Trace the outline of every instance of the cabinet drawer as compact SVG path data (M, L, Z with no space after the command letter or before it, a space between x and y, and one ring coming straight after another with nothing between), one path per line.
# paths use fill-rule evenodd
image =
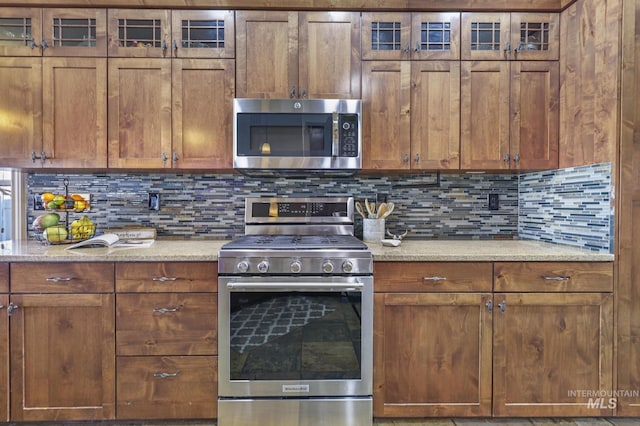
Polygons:
M503 292L516 291L539 292L565 292L569 291L582 292L611 292L613 288L613 263L609 262L499 262L494 264L494 290Z
M217 353L217 294L205 293L186 294L182 293L149 293L147 294L117 294L116 299L116 346L118 355L212 355Z
M0 293L7 293L9 290L9 264L7 263L0 263Z
M14 263L10 264L11 284L11 293L105 293L114 291L114 263L93 262L73 263L52 262L50 263Z
M217 262L141 262L139 263L117 263L116 268L116 288L118 292L217 292Z
M374 262L374 288L376 292L430 292L453 291L457 292L472 291L492 291L492 263L486 262Z
M190 418L205 419L215 418L217 414L217 356L174 356L170 357L117 357L117 419L166 419L175 418L186 419Z

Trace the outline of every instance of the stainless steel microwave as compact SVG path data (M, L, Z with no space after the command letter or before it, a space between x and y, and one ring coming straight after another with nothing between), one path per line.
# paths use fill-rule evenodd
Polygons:
M233 160L234 168L245 174L282 174L320 172L335 174L353 174L362 168L361 100L355 99L258 99L236 98L234 102L234 153Z

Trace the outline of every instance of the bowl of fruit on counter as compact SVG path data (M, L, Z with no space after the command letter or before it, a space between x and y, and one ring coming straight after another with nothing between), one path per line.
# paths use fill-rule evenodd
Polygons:
M53 211L37 216L32 225L37 240L47 244L65 244L83 241L93 237L96 231L96 225L89 217L85 215L69 223L62 220L60 214Z

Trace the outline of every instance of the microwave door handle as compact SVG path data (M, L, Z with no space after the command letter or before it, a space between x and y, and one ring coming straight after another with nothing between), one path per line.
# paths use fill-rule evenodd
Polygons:
M361 291L364 286L362 283L322 283L300 282L293 283L285 282L276 282L258 283L260 284L236 282L232 281L227 284L227 289L239 291L295 291L302 292L325 291Z
M339 135L340 131L339 126L339 114L336 112L333 113L332 140L332 157L339 157Z

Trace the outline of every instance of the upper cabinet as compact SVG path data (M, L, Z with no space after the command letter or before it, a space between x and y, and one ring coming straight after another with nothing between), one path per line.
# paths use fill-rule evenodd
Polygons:
M462 13L461 36L461 59L466 60L557 60L559 56L559 14L555 13Z
M360 98L361 58L360 12L291 12L269 11L237 11L236 16L236 47L237 51L236 96L254 98Z
M400 12L396 13L374 12L363 12L362 17L362 40L363 60L454 60L460 58L460 13L443 13L433 12L411 13Z
M0 100L0 109L8 120L3 124L2 143L0 150L0 165L9 167L82 168L106 167L106 57L105 31L106 27L106 9L54 9L4 8L0 10L0 92L4 94Z

